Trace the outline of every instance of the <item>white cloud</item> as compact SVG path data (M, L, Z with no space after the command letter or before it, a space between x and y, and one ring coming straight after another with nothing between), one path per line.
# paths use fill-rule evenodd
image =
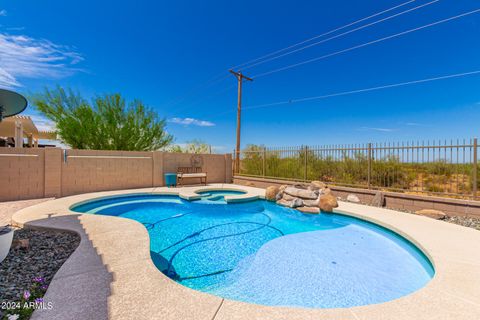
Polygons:
M1 9L3 10L0 10L0 16L7 16L7 11L5 9Z
M209 121L196 119L192 118L170 118L172 119L168 119L168 122L185 125L192 125L204 127L208 127L215 126L215 123Z
M361 127L362 130L369 130L381 132L392 132L396 130L391 128L386 128L370 127Z
M20 78L42 78L57 79L69 76L80 70L73 66L83 60L82 56L67 46L58 45L44 39L36 39L23 35L12 35L4 33L0 33L0 86L7 87L17 87L21 86Z

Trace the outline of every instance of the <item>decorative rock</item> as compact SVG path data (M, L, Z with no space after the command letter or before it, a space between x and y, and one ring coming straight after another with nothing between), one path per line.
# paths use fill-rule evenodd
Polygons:
M282 192L278 192L275 197L276 201L281 200L283 197L283 193Z
M278 200L282 199L282 196L283 198L285 188L287 188L287 185L281 185L278 189L278 194L277 192L276 199Z
M284 192L292 196L301 198L306 199L313 199L311 200L317 199L318 195L314 192L309 190L300 189L292 187L287 187Z
M294 197L288 194L284 193L282 198L285 200L290 201L294 200L295 199L297 198L295 197Z
M316 207L300 207L296 209L304 213L317 214L321 213L320 212L320 208Z
M269 201L274 201L276 200L276 196L279 191L279 187L275 186L268 186L265 192L265 199Z
M384 194L380 191L378 191L375 195L373 199L372 200L371 205L374 206L379 207L383 207L385 204Z
M319 202L318 198L317 200L303 200L303 205L309 207L317 207L318 209Z
M291 203L290 207L293 208L301 207L303 206L303 202L302 199L298 198L295 198L295 199L291 201Z
M360 201L360 199L358 198L359 197L353 194L349 194L347 197L347 201L357 203L361 202Z
M36 277L41 277L45 279L45 285L48 285L54 276L70 255L77 247L80 242L80 236L74 233L59 231L45 231L26 229L16 229L14 233L14 240L18 243L30 239L29 244L30 249L26 250L12 247L8 255L0 265L0 300L4 301L19 302L24 291L32 286L32 279ZM8 318L3 314L2 319ZM0 314L5 311L7 310L0 310Z
M317 188L318 189L323 189L327 188L327 185L324 183L320 181L313 181L312 180L311 185Z
M30 246L29 243L29 239L17 239L12 242L12 248L15 249L21 249L28 250Z
M430 209L425 209L414 212L417 214L439 220L442 220L446 218L448 216L443 212L438 210Z
M328 187L327 187L323 189L320 189L321 193L320 191L320 194L329 194L331 193L331 189Z
M289 207L291 206L292 201L288 201L283 199L279 200L275 203L282 206Z
M319 203L319 207L322 211L327 212L333 212L333 208L334 208L338 207L338 203L336 198L331 194L326 194L321 196L320 197Z
M301 183L299 184L294 184L293 187L294 188L306 190L308 190L309 186L308 184Z

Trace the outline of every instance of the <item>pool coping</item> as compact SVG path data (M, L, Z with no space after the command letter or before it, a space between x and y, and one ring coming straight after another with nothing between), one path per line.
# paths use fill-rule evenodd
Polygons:
M78 233L82 239L80 245L56 274L45 297L45 301L51 301L55 307L50 310L36 310L32 319L103 319L129 319L133 318L148 319L158 318L167 319L340 319L348 320L371 319L474 319L480 317L480 232L473 229L402 212L350 203L341 202L337 212L372 222L395 231L419 247L431 261L435 269L435 276L426 286L406 296L384 303L349 308L327 309L316 309L264 306L225 299L185 287L164 276L154 265L150 257L148 231L138 222L123 218L107 216L80 214L69 209L74 204L96 198L139 193L166 194L177 195L188 200L199 196L194 191L207 191L213 189L237 190L246 191L243 195L225 196L233 202L264 198L264 189L230 184L211 184L206 186L170 188L162 187L100 192L70 196L49 201L23 209L13 215L12 223L24 227L66 230ZM77 306L72 306L72 301L77 301Z

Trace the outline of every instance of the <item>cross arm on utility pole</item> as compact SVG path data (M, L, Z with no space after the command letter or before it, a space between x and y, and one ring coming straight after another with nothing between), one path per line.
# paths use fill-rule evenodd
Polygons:
M240 72L236 72L233 70L229 70L230 73L234 74L237 78L238 79L245 79L249 81L253 81L254 80L244 75Z
M240 169L240 146L241 126L241 113L242 91L242 83L244 79L249 81L253 81L254 80L244 75L239 71L237 72L233 70L229 70L229 72L233 74L237 79L238 83L238 89L237 112L237 119L236 142L235 173L239 173Z

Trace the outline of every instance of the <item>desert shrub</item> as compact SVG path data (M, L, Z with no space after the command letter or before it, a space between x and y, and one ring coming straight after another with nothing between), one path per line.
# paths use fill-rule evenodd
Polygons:
M255 145L248 145L247 147L241 155L241 173L251 175L263 175L263 153L264 147Z
M441 174L447 176L451 176L454 172L455 174L455 165L450 163L446 160L441 159L437 161L428 163L426 164L425 165L427 169L427 173L432 174Z
M449 181L448 177L439 175L431 175L425 179L425 187L426 191L431 192L445 192L445 190L448 185Z
M372 177L371 181L372 185L382 187L392 187L403 189L408 189L411 183L415 179L415 175L409 169L409 164L403 163L400 162L397 156L388 156L383 159L377 159L372 162Z
M426 187L426 191L430 192L434 192L439 193L444 192L444 188L440 186L432 184L431 185L427 185Z

